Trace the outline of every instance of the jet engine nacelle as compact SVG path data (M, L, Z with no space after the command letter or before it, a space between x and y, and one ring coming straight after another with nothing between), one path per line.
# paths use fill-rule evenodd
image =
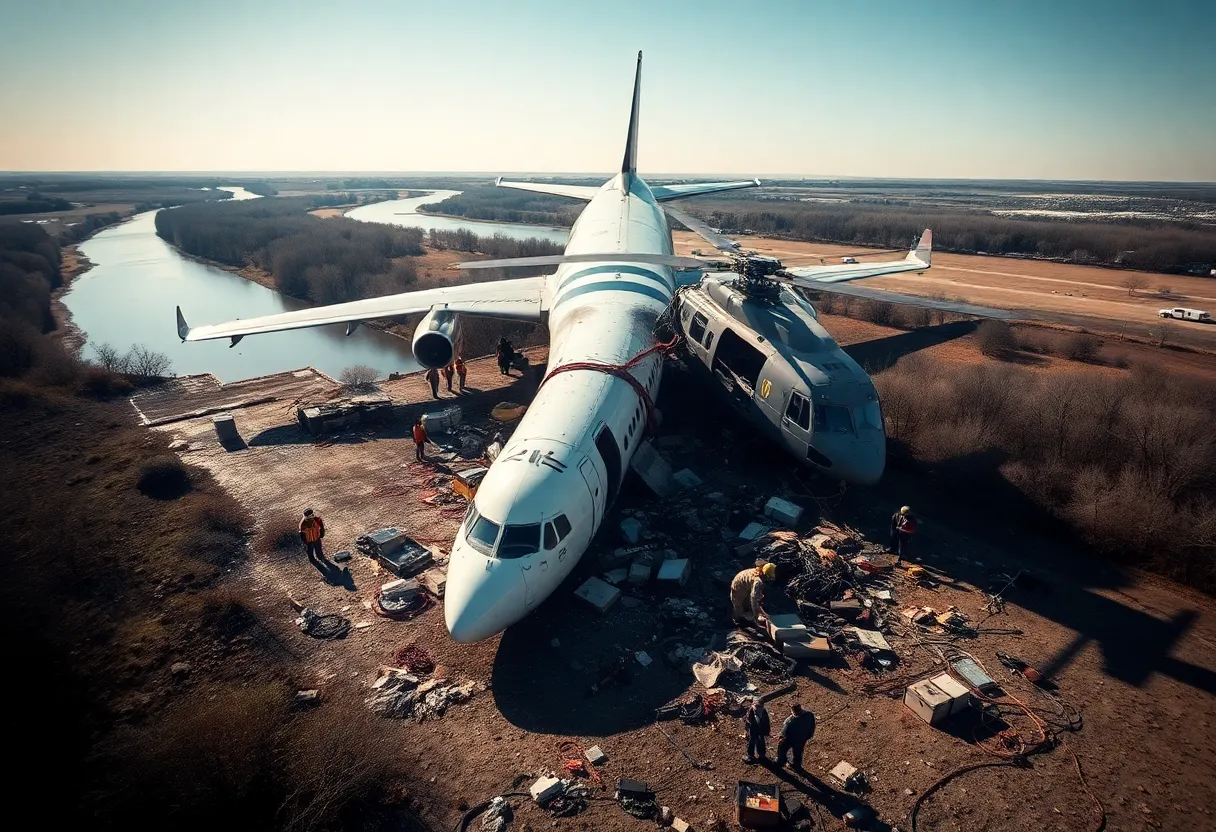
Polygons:
M415 331L412 343L413 355L421 365L429 369L439 369L451 363L455 357L460 340L460 321L457 313L446 310L432 310L421 321Z

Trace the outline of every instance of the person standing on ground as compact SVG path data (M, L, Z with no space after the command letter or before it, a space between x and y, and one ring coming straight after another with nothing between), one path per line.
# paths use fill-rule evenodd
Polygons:
M907 553L910 541L917 528L917 521L908 506L903 506L891 517L891 534L889 551L897 554L897 564L900 564Z
M466 384L467 368L461 356L458 355L455 360L455 371L458 377L459 392L463 394Z
M421 417L419 417L414 424L412 430L412 434L416 447L416 461L426 461L425 452L425 444L428 438L427 433L423 424Z
M737 625L741 626L749 622L760 622L763 618L763 600L766 582L770 582L776 577L776 566L770 562L763 565L741 571L733 579L730 586L730 595L733 617Z
M453 393L453 381L455 373L454 364L450 363L442 369L443 375L446 383L446 387L449 393Z
M324 555L321 541L325 533L325 527L322 518L314 512L313 508L306 508L299 525L299 535L306 548L308 558L313 565L324 572L334 565Z
M803 771L802 761L804 748L807 742L813 738L816 728L815 715L809 711L804 711L799 703L791 703L791 715L783 722L777 753L777 762L780 767L785 767L787 760L787 754L792 754L793 769Z
M761 698L753 697L745 715L745 728L747 739L747 752L742 761L749 764L766 761L766 738L771 734L771 726L769 714Z
M433 398L437 400L440 399L439 392L439 373L437 369L433 368L429 368L425 374L425 377L430 386Z
M513 346L504 335L497 344L496 353L499 368L502 375L509 375L509 373L514 356L514 351Z

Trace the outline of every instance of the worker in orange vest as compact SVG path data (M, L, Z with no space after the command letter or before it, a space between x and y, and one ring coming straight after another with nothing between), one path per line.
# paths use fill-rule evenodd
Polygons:
M433 399L440 399L439 392L439 374L437 369L429 367L425 374L425 377L430 386L432 393Z
M455 373L455 369L452 363L448 363L442 370L448 392L454 392L452 386Z
M461 357L457 355L455 362L455 370L459 380L459 391L463 394L466 384L467 368Z
M321 541L325 533L325 527L322 518L314 512L313 508L306 508L299 526L300 537L305 546L308 557L311 563L324 572L335 565L324 556Z
M416 447L416 459L419 461L425 461L425 444L427 440L427 434L420 416L413 426L413 437Z

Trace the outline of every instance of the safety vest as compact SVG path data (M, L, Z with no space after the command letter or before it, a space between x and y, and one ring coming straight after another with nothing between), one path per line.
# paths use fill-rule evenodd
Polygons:
M322 519L317 515L312 517L303 519L300 524L300 531L304 536L305 542L310 543L319 541L321 539L324 527Z
M450 379L453 375L455 371L452 365L448 365L443 368L443 373L446 378Z
M463 361L457 360L455 363L455 369L458 374L462 377L466 375L466 367Z
M427 437L425 430L421 424L415 424L413 428L413 438L416 444L422 444L426 441Z

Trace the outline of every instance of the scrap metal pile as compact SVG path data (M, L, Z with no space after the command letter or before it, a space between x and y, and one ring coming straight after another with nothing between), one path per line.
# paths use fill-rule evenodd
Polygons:
M388 717L413 719L418 722L442 717L450 706L469 701L482 686L478 682L468 681L460 684L450 683L446 680L433 678L425 680L403 669L385 668L384 672L373 685L373 694L365 701L375 712Z

